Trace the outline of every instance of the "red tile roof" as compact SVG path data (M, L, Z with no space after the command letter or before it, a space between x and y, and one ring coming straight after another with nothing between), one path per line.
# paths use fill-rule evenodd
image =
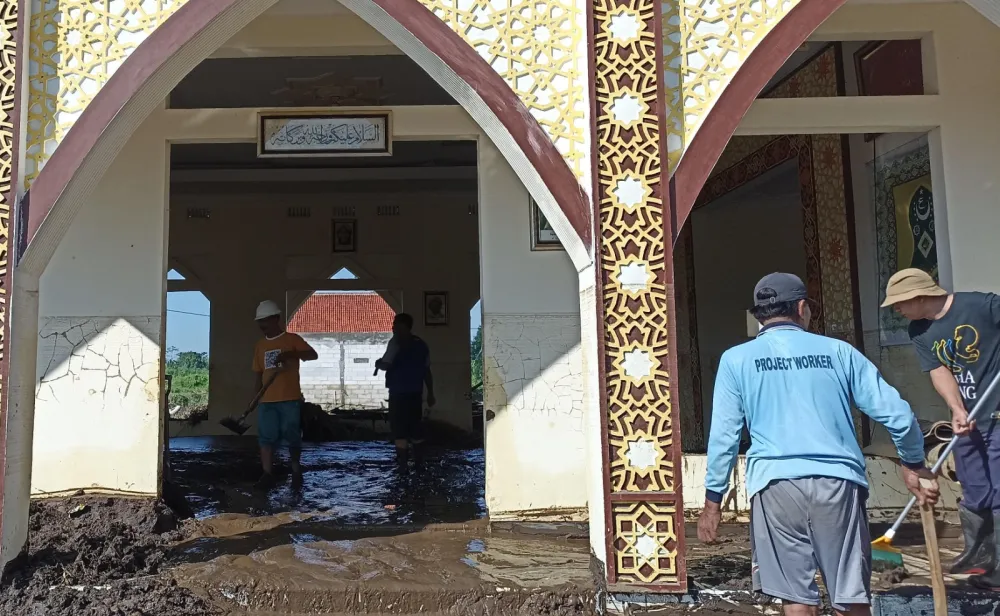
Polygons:
M299 333L376 333L391 332L395 313L381 296L373 292L361 292L357 293L315 293L297 310L288 326L289 331Z

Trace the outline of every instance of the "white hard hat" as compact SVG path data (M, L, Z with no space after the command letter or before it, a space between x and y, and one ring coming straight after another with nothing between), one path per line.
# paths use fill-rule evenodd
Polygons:
M268 300L264 300L257 306L255 320L261 320L281 314L281 310L275 301Z

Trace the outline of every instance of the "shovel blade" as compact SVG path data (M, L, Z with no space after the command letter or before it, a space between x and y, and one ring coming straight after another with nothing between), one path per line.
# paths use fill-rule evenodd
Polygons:
M228 417L220 420L220 424L230 430L239 435L243 435L248 430L249 426L231 417Z

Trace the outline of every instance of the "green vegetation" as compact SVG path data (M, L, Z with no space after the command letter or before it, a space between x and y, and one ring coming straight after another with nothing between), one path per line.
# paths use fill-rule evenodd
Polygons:
M483 330L481 325L471 343L471 382L473 399L482 401L483 367Z
M190 351L180 351L175 347L168 347L166 373L171 376L170 406L176 405L186 409L198 409L207 407L208 402L209 372L208 354Z

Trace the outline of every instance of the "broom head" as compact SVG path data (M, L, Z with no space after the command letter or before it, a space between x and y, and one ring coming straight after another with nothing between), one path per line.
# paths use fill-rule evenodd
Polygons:
M899 567L903 567L903 562L901 550L893 546L890 539L884 536L872 541L872 556L873 564L881 565L875 569L884 567L888 568Z

